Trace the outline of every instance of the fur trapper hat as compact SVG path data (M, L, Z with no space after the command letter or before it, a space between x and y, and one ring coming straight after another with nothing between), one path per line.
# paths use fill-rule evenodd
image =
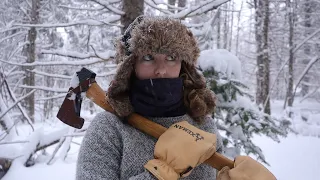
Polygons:
M196 39L193 36L192 32L184 25L177 20L166 17L151 17L139 16L127 29L122 37L117 40L116 49L116 60L119 65L115 76L108 89L107 95L109 102L119 117L125 117L133 113L133 108L130 102L129 95L131 78L134 74L134 66L136 58L141 53L146 50L157 53L172 55L174 57L178 57L182 62L180 77L184 77L184 103L188 110L188 114L196 120L199 121L203 120L205 116L210 115L213 113L215 105L215 96L213 92L206 88L206 81L202 74L197 72L196 66L200 51L197 45Z

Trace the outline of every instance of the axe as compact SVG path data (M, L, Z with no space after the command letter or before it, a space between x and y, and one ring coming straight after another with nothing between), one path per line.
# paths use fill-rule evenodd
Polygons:
M106 93L102 89L95 80L96 74L93 72L83 67L79 72L76 73L79 80L79 86L75 87L70 87L68 92L58 112L57 117L59 119L64 123L77 129L81 129L84 123L84 119L80 117L81 104L83 96L83 92L85 92L86 97L92 100L96 104L105 110L110 112L116 114L112 107L108 104ZM139 130L158 139L167 129L167 128L148 119L136 113L133 113L127 117L127 123ZM218 170L220 170L226 166L233 168L235 163L231 160L216 152L207 160L204 162L207 164Z

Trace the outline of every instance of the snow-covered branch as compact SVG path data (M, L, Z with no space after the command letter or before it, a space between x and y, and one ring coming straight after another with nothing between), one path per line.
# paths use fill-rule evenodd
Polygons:
M121 0L104 0L104 3L113 4L120 3L123 1ZM89 0L91 1L93 0ZM102 0L100 0L100 1L101 1Z
M71 80L72 78L72 76L68 76L59 74L53 74L40 71L39 71L35 69L31 71L29 71L34 73L36 74L49 77L56 78ZM110 71L109 72L97 74L96 77L107 77L115 74L116 73L116 69L114 69Z
M43 86L33 86L23 85L19 85L20 88L32 89L36 90L40 90L53 92L62 93L67 93L68 91L68 89L56 88L47 87Z
M306 99L312 96L316 93L317 93L320 88L320 86L317 87L303 97L302 98L299 102L301 103Z
M5 133L0 134L0 139L1 137L0 141L1 141L5 138L6 138L7 135L10 134L10 126L12 126L12 124L13 124L11 119L10 114L5 114L3 118L0 118L0 126L2 130L3 128L4 132ZM0 98L0 108L1 112L7 109L7 105L5 104L4 100L1 95ZM2 135L3 135L6 134L3 138Z
M11 142L0 142L0 145L15 144L26 143L30 142L28 141L13 141Z
M39 98L34 101L45 101L55 99L64 98L66 95L66 93L62 93L64 94L60 94L55 96L43 98Z
M52 164L55 156L59 149L60 149L60 156L63 160L65 159L70 148L70 145L72 140L72 136L68 136L67 138L64 134L64 136L60 138L59 143L56 147L52 155L47 164L50 165ZM69 133L67 134L70 134L76 131L75 130L75 129L70 127L68 128Z
M108 2L110 1L100 0L90 0L94 2L95 2L100 5L112 12L118 15L123 15L126 14L122 11L113 6Z
M115 67L114 69L108 72L102 73L97 74L97 77L106 77L111 76L116 74L116 70L117 70Z
M17 54L18 54L18 51L26 45L29 44L29 41L25 41L27 42L20 43L12 52L9 56L7 60L10 61L11 61L12 58Z
M20 88L32 89L37 90L47 91L51 92L62 93L67 93L68 91L67 87L66 89L60 88L54 88L42 86L33 86L23 85L19 85ZM58 96L54 98L59 98L63 95L59 96L61 95ZM44 100L43 98L42 100Z
M65 128L57 131L52 132L49 134L44 134L42 129L41 128L36 131L28 138L29 140L29 142L22 151L24 155L16 159L25 165L26 166L28 166L28 161L30 160L34 153L35 153L40 150L44 149L52 145L57 143L65 134L67 134L69 126Z
M13 104L7 109L1 112L3 113L0 114L0 118L1 120L3 116L10 110L20 102L24 99L32 94L37 90L35 89L33 90L21 97L16 101L15 102L14 104Z
M163 9L158 6L157 7L157 3L156 5L155 2L151 0L145 0L144 2L151 7L158 10L159 11L167 15L173 15L173 13L166 9Z
M219 7L221 5L229 1L230 0L219 0L211 1L213 0L208 0L206 1L202 1L197 5L191 6L181 11L176 14L171 15L171 17L181 19L185 18L189 16L194 16L200 14L205 13L213 9L215 9Z
M318 56L316 57L314 57L308 64L304 70L301 74L299 78L298 79L293 92L293 97L295 96L297 88L302 80L309 70L313 65L314 64L320 59L320 57ZM294 99L293 100L294 102Z
M92 59L76 61L66 61L68 60L62 61L55 61L43 62L25 63L7 62L7 61L0 59L0 61L11 65L24 66L24 67L35 66L46 66L59 65L63 66L64 65L81 66L86 65L90 65L98 63L102 63L105 62L104 60L100 59ZM118 65L113 64L107 65L109 64L103 66L113 68L117 66Z
M151 0L154 4L159 5L166 5L164 6L168 7L173 10L182 10L185 8L181 7L177 7L169 4L161 0L158 0L154 1L156 0ZM145 1L146 3L146 0Z
M104 7L98 8L85 8L75 7L63 5L59 5L58 7L60 7L74 10L87 11L100 11L104 9Z
M0 30L0 33L3 33L9 31L13 31L19 29L21 29L21 27L11 27L7 29L4 29Z
M18 107L23 115L27 120L28 123L31 127L34 132L34 127L33 127L31 119L29 117L22 106L21 105L20 103L17 103ZM4 80L4 82L6 86L9 93L9 94L14 101L15 102L17 102L18 101L15 96L13 92L8 84L6 80Z
M59 140L59 144L55 147L55 149L52 154L48 162L47 161L47 165L52 165L53 163L54 158L56 154L63 144L65 142L66 138L67 137L63 137Z
M32 22L32 18L31 18L29 13L28 15L28 10L24 9L25 8L20 5L22 4L18 5L20 10L23 12L24 16L26 16L30 22L31 20Z
M56 50L44 50L44 49L40 51L42 52L40 53L45 54L49 54L62 56L67 57L81 59L96 58L97 56L94 52L84 53L80 53L76 51ZM113 57L114 55L114 51L108 51L104 53L99 53L100 58L101 58L106 60Z
M29 71L39 75L50 77L63 79L67 79L71 80L72 78L72 76L69 76L57 74L52 74L36 70L36 69Z
M98 26L106 25L115 26L121 26L117 24L113 24L120 20L120 17L122 16L116 15L113 16L109 17L108 19L104 21L100 21L91 19L82 20L77 22L64 23L50 24L23 24L19 23L13 24L13 26L24 27L28 27L45 28L51 28L64 27L68 27L78 25Z
M200 39L204 39L205 40L210 38L207 36L211 36L213 34L210 34L210 30L214 27L214 25L218 18L220 13L220 9L218 7L218 9L214 16L211 18L206 22L202 24L203 26L203 30L201 31L199 31L193 34L196 36L200 36Z
M195 16L203 14L214 9L216 9L221 5L231 0L225 0L224 2L222 1L214 3L210 3L206 4L199 8L196 8L194 11L190 12L189 16Z
M44 50L44 49L40 51L42 52L40 53L45 54L49 54L63 56L67 57L80 59L95 58L97 57L103 59L103 60L107 60L114 57L115 51L111 51L109 50L103 53L97 53L96 51L87 53L80 53L76 51L56 50Z
M0 39L0 44L4 41L19 35L25 35L28 33L25 31L21 31L23 32L16 33L9 36L7 36L2 39Z

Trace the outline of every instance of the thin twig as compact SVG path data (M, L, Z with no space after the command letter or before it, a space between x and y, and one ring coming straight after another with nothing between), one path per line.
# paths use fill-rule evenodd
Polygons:
M0 145L15 144L24 143L28 143L31 141L14 141L12 142L0 142Z
M47 163L47 165L52 165L52 162L56 154L64 142L65 142L66 138L64 137L60 139L59 142L58 146L56 147L52 155Z
M93 49L95 56L105 61L109 60L107 59L105 59L98 55L96 51L92 45L89 46Z
M0 137L5 133L7 134L2 138L0 140L1 141L5 139L9 134L12 128L20 121L18 120L16 120L13 125L9 128L8 128L7 132L8 130L9 133L6 133L6 131L0 135Z
M12 105L0 115L0 119L2 119L5 114L20 102L26 98L27 97L34 93L36 90L36 89L33 90L29 92L29 93L25 95L20 98Z
M295 96L297 88L305 75L307 74L309 70L313 65L314 64L320 59L319 57L315 57L315 58L311 60L303 72L299 78L294 90L293 93L292 97L293 97ZM292 103L293 105L294 99L294 98L293 98Z
M113 6L108 3L109 4L104 4L102 3L98 0L90 0L104 7L110 11L111 11L118 15L123 15L126 13L122 11Z
M71 143L73 143L77 145L81 146L81 144L77 142L71 141Z
M32 124L31 120L27 114L24 110L20 103L17 103L18 107L23 115L27 120L28 124L31 126L32 130L33 132L34 130L34 128ZM10 88L6 80L4 80L4 82L6 86L9 93L9 94L15 103L17 100L14 94Z

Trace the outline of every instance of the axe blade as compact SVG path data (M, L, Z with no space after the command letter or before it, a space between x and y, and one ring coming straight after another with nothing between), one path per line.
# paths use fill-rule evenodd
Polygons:
M76 75L79 80L79 85L76 87L70 87L68 92L57 114L57 118L63 122L64 123L75 128L80 129L82 128L84 123L84 119L80 117L81 106L82 100L81 93L84 92L88 91L89 88L91 84L95 82L95 80L96 74L92 71L88 69L84 68L83 68L78 72L76 72Z
M80 129L82 128L84 123L84 119L80 117L80 109L79 103L81 103L81 100L78 99L72 100L70 98L69 92L65 98L57 114L57 118L63 122L64 123L75 128ZM77 101L79 100L80 102Z

